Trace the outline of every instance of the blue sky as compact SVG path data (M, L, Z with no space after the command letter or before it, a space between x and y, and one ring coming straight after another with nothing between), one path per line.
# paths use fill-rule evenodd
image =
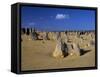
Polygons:
M39 7L23 6L21 9L21 26L24 27L33 27L33 28L35 27L37 29L47 31L58 31L73 30L95 30L95 11L93 10L86 10L74 9L54 8Z

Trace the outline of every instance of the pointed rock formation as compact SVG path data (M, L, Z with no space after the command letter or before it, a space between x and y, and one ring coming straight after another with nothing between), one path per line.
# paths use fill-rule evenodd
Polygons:
M63 53L61 49L61 42L58 41L56 45L55 49L53 53L53 57L58 58L63 58L64 57Z

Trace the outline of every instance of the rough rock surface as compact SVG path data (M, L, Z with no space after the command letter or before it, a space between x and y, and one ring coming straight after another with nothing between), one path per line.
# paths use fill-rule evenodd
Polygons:
M56 45L55 49L53 53L53 57L58 58L63 58L64 57L63 53L61 49L61 42L58 41Z

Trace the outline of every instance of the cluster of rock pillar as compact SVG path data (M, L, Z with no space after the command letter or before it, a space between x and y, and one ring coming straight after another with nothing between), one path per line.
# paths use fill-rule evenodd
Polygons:
M59 41L58 39L54 52L53 53L53 57L58 58L63 58L67 56L73 56L77 57L80 56L80 48L78 44L71 41L72 42L64 41L60 39Z
M57 41L55 49L53 53L53 57L59 58L58 57L62 58L68 56L68 55L73 56L73 55L80 56L81 42L83 45L84 41L88 44L87 45L85 43L85 47L86 46L88 47L90 44L91 43L95 43L95 31L72 31L58 32L51 32L39 31L34 28L22 28L21 33L23 34L30 35L32 36L32 40L53 40Z

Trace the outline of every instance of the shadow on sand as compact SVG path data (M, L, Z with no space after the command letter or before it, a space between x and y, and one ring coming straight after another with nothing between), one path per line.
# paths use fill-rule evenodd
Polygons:
M80 56L82 56L91 51L92 50L88 50L80 49Z

